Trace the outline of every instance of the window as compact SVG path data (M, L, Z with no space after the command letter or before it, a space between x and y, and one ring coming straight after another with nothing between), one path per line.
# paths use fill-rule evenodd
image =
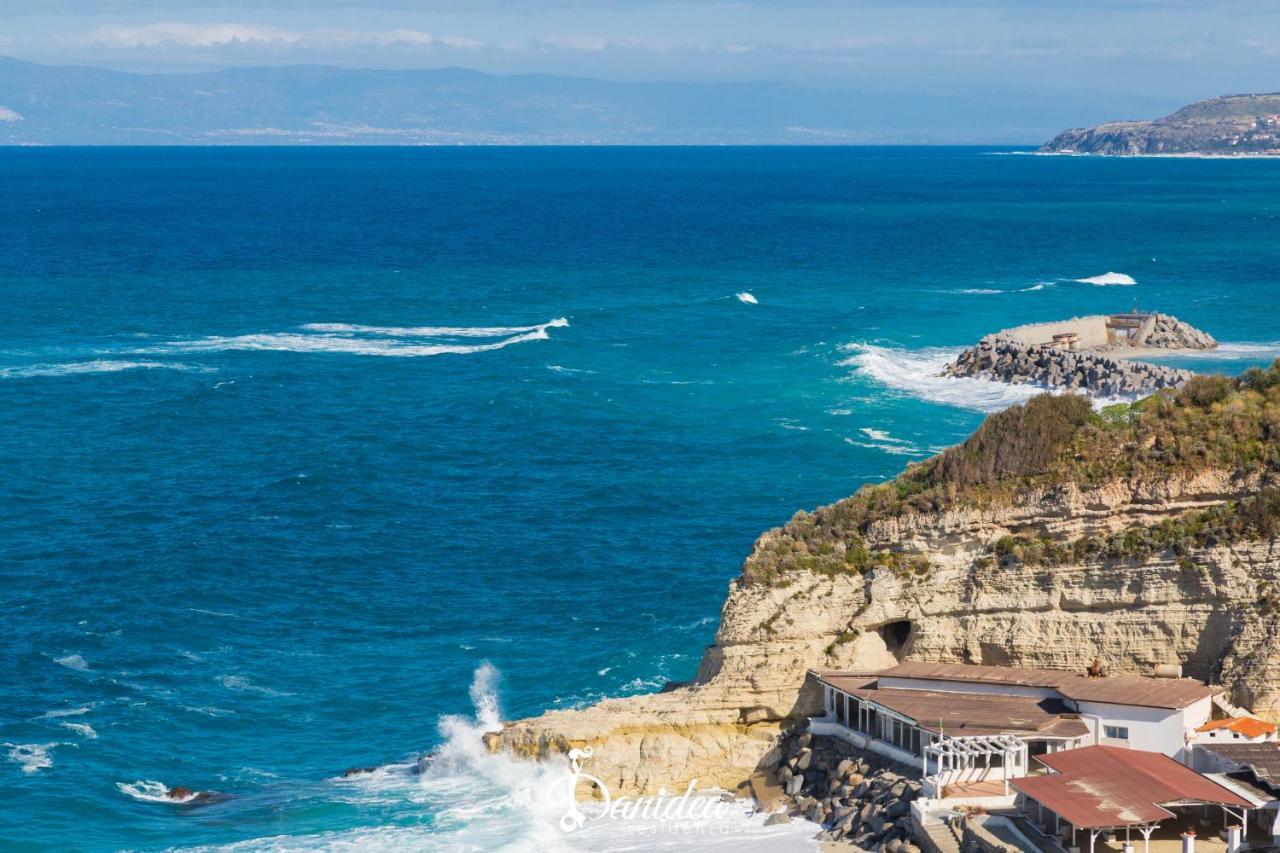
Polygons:
M1104 736L1109 739L1122 740L1129 740L1129 728L1122 726L1105 725L1104 728Z

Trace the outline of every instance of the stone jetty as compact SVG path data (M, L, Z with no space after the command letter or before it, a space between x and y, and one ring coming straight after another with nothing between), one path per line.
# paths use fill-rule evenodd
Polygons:
M1029 325L1002 331L983 338L977 346L965 350L942 371L942 376L980 378L1015 384L1029 384L1105 397L1140 397L1183 385L1195 373L1136 360L1140 356L1214 349L1218 344L1210 335L1167 314L1129 314L1076 318L1067 321Z

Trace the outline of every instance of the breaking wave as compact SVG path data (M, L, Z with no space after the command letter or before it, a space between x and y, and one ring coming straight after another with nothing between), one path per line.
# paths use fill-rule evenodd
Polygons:
M937 374L961 352L961 348L944 348L938 347L910 350L865 344L849 344L841 349L851 354L839 365L853 367L858 374L886 387L919 399L985 412L999 411L1044 392L1042 387L1026 385L1017 386L983 379L943 377ZM887 450L892 444L881 442L876 449Z
M148 780L141 780L133 783L116 783L116 787L124 794L138 801L172 804L180 804L192 801L199 795L194 790L188 795L180 797L168 797L169 787L160 782Z
M1137 284L1136 280L1130 276L1126 274L1109 271L1109 272L1096 276L1076 279L1074 281L1081 283L1097 286L1132 286Z
M58 363L48 363L0 368L0 379L17 379L43 377L55 377L102 373L112 373L135 370L164 369L186 371L202 371L208 369L197 366L173 362L114 360L94 360L89 361Z
M511 327L388 327L347 324L308 324L300 327L302 331L248 334L231 336L214 336L167 343L148 352L278 351L304 353L338 353L390 357L419 357L452 354L467 354L497 350L519 343L549 339L548 329L568 327L568 319L560 317L538 325Z
M751 292L739 292L734 295L741 302L747 304L759 304L757 299Z
M566 761L527 762L488 752L484 735L501 730L497 670L485 662L475 672L470 691L474 712L471 716L444 716L438 726L444 742L430 759L395 763L327 781L324 786L344 803L376 805L382 811L398 801L416 815L431 814L427 825L381 825L294 836L278 835L219 846L192 848L203 851L287 851L507 850L581 851L614 849L735 852L743 850L816 851L817 826L799 819L782 826L764 827L764 814L749 814L749 806L742 802L729 817L674 823L637 815L632 819L589 819L577 831L567 832L560 826L569 806ZM134 799L171 802L163 797L168 789L158 781L116 786ZM586 802L586 785L578 789L579 807L592 818L601 814L595 804ZM582 772L591 773L590 757L583 759Z
M41 744L21 744L5 743L4 745L9 748L8 757L13 761L19 764L23 773L31 774L54 765L49 751L60 744L54 742Z
M1271 342L1244 342L1220 343L1217 348L1210 350L1181 350L1170 352L1167 357L1158 353L1150 354L1144 357L1152 359L1166 358L1231 361L1241 361L1280 358L1280 340Z

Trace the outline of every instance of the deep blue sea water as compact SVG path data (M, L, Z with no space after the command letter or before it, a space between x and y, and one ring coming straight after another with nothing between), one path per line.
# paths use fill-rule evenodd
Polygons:
M198 846L461 849L549 845L546 829L504 799L504 770L454 771L424 780L333 781L347 767L411 760L469 726L440 727L442 715L473 717L472 678L489 661L504 718L644 691L693 675L729 583L758 533L960 439L990 410L1023 396L1003 386L929 378L953 349L1003 325L1134 307L1177 313L1230 345L1195 366L1230 372L1280 355L1280 162L1042 158L970 149L33 149L0 151L0 765L0 848L98 851ZM149 782L229 793L230 801L196 808L148 801ZM1103 287L1075 281L1112 271L1138 284Z

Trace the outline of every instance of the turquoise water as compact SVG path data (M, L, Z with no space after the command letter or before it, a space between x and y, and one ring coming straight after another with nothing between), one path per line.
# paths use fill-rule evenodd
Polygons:
M962 438L990 410L1021 398L1015 389L929 378L955 348L1003 325L1142 306L1178 314L1229 344L1196 367L1229 372L1276 357L1280 162L1040 158L969 149L0 150L0 604L6 617L0 662L0 845L7 849L112 850L210 845L483 849L559 843L539 818L506 799L512 770L475 757L474 735L497 701L505 718L651 690L693 675L730 581L758 533ZM449 758L427 776L335 781L345 768L409 761L448 742ZM194 808L150 801L151 783L225 792L231 799ZM1101 287L1075 281L1112 271L1133 277L1134 287Z

